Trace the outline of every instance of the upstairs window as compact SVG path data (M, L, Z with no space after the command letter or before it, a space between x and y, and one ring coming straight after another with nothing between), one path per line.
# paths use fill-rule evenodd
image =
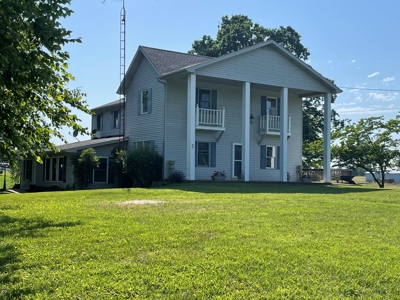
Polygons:
M112 121L111 125L112 129L117 128L119 128L120 118L120 111L118 110L116 110L111 112L111 123Z
M199 89L197 89L196 100L196 104L197 104L199 108L206 109L217 109L217 90Z
M261 115L265 115L278 116L280 115L280 98L262 96L261 99Z
M146 90L139 91L138 94L138 115L149 114L152 112L152 89L144 89Z
M102 131L103 129L103 114L98 114L96 117L96 127L97 131Z

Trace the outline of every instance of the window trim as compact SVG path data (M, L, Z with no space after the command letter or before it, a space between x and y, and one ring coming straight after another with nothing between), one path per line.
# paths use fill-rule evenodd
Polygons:
M93 178L93 183L108 183L108 179L109 163L109 157L99 157L99 163L100 161L100 159L106 159L106 166L105 170L103 169L99 169L99 167L97 167L93 168L93 174L92 172ZM95 171L99 171L97 170L104 170L106 175L105 181L95 181ZM100 163L99 164L100 167Z

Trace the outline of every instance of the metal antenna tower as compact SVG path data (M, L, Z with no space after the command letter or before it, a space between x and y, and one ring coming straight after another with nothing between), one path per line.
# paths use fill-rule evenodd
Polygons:
M124 80L125 76L126 50L126 41L125 43L126 35L126 13L124 3L126 1L123 1L123 5L120 14L120 84L122 89L120 93L120 117L121 123L119 127L120 142L124 140L125 134L125 120L126 88L126 81Z

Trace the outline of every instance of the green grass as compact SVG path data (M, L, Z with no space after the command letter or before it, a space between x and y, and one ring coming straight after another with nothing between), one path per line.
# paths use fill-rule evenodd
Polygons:
M10 174L8 170L6 173L6 188L8 189L13 187L15 183L14 182L12 179ZM4 171L0 176L0 189L3 189L4 183Z
M400 189L383 189L356 186L290 185L273 185L230 183L215 184L182 184L153 189L122 189L23 194L0 194L0 299L268 299L400 299L400 289ZM135 199L164 200L164 204L152 205L121 206L117 203Z

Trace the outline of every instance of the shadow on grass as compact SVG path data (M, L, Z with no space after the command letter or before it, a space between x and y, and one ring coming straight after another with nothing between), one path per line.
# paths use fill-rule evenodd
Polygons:
M355 193L378 192L384 191L384 189L374 188L366 188L355 185L343 186L344 185L339 186L319 184L315 184L279 183L247 183L227 182L221 183L191 182L193 183L174 184L168 185L162 188L174 189L183 191L207 193L277 193L288 194L292 193L301 194L338 194Z
M21 268L22 256L17 246L9 242L4 241L6 237L10 240L19 239L27 237L37 237L44 234L43 230L50 228L59 228L75 226L82 224L79 222L64 222L56 223L38 218L34 219L18 218L11 217L0 213L0 237L2 241L0 244L0 299L16 299L22 298L27 295L31 295L35 293L35 291L28 289L24 289L18 288L18 282L22 279L18 278L17 271Z

